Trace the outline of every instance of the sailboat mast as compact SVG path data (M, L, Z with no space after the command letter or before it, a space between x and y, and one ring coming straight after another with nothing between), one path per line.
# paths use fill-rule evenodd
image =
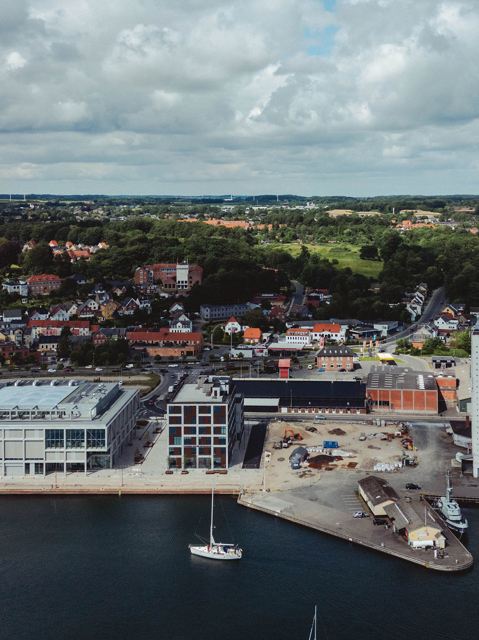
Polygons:
M315 623L314 640L317 640L317 604L315 607L315 618L314 616Z
M210 532L210 547L213 546L214 542L213 531L213 520L214 500L214 481L212 487L211 509L211 513Z

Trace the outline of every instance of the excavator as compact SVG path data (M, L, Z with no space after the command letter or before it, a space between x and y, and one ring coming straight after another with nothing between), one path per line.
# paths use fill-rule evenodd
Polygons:
M285 430L283 441L283 448L287 448L292 444L294 440L299 440L297 441L303 440L303 437L298 433L295 434L292 430Z

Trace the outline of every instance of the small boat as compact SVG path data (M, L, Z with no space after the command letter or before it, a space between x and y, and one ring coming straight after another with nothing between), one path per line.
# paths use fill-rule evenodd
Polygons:
M449 473L446 474L447 481L446 496L438 499L435 506L439 511L440 514L444 519L449 528L453 529L458 532L463 533L468 529L468 521L463 515L461 509L456 501L451 498L452 488L450 481Z
M214 483L212 487L211 510L210 535L209 544L199 545L189 545L191 554L202 557L217 560L240 560L242 557L242 549L237 545L229 543L217 543L214 539L213 532L214 526L213 522L214 518Z

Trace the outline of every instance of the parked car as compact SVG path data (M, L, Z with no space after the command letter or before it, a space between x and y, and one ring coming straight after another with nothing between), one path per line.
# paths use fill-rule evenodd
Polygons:
M354 518L365 518L370 517L369 514L366 513L362 511L356 511L353 515Z
M317 372L324 372L324 369L323 368L319 368L318 370L317 368Z
M69 367L68 367L64 369L64 372L67 373L73 373L74 371L75 370Z
M93 365L86 365L85 368L88 369L92 369L93 367Z
M388 522L384 519L380 518L374 518L373 520L373 524L377 526L378 525L386 525L387 523Z
M140 369L140 372L147 372L147 369L144 367Z
M342 368L337 371L341 372L345 372L347 371L343 368Z
M97 372L101 372L103 369L100 367L96 367L95 370Z
M420 490L421 488L418 484L414 483L407 483L406 485L406 489L409 490Z
M204 347L203 351L210 351L211 349L211 347Z
M326 420L326 417L323 415L315 415L314 420L316 422Z
M48 373L56 373L56 369L52 368L49 368L48 371Z

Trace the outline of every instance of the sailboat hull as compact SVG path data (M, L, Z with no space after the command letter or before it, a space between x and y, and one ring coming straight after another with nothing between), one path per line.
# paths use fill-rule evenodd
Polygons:
M210 547L206 546L198 546L190 545L190 554L208 559L229 561L232 560L240 560L242 557L242 553L240 549L235 549L229 548L225 551L223 547L217 546Z

